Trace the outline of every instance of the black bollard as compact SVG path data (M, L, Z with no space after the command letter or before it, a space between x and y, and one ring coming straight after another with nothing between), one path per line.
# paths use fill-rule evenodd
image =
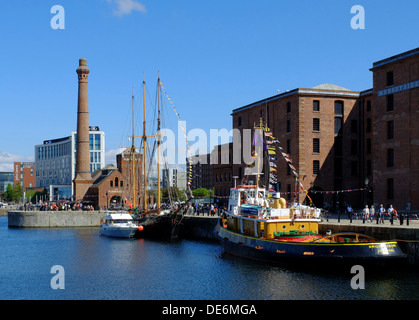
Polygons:
M409 214L406 214L406 224L409 225Z
M404 215L402 214L400 214L400 225L403 225Z

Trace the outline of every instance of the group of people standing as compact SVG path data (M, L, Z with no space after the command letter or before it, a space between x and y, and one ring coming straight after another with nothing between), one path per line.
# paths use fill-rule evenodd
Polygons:
M220 207L211 203L212 204L207 205L203 205L196 203L194 205L190 205L187 211L188 214L198 215L202 214L204 216L206 212L208 216L217 216L224 212L224 207Z
M58 203L54 202L42 201L40 200L37 204L27 203L23 204L23 207L24 211L70 211L84 210L93 211L94 207L91 205L86 205L88 204L83 205L82 203L74 203L66 202Z
M347 212L350 218L353 216L356 219L362 219L365 224L365 221L372 223L375 219L377 222L377 224L384 224L385 216L387 216L390 218L390 222L393 223L393 221L398 219L399 216L397 210L391 204L386 211L385 207L381 204L377 211L373 205L369 206L367 204L365 207L359 214L354 211L349 204L347 208Z

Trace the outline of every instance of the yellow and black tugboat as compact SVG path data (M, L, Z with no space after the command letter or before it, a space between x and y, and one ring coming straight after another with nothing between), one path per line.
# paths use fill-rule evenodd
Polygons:
M259 175L256 170L256 185L241 185L231 189L227 211L219 220L216 227L216 233L223 247L225 252L242 257L273 262L286 262L298 260L311 261L347 261L353 263L366 264L370 262L381 262L394 261L406 258L396 241L381 241L369 236L357 233L341 233L320 235L318 225L320 221L321 209L296 203L287 206L286 200L277 192L259 186L258 179Z
M396 241L380 241L369 236L357 233L341 233L321 235L318 232L318 225L320 221L320 210L299 204L286 208L284 199L279 197L277 193L270 197L266 194L264 189L246 185L231 189L229 204L229 210L220 218L216 228L216 232L225 252L243 257L259 260L283 262L297 259L312 260L336 260L362 263L373 262L384 262L388 260L401 259L406 257L398 245Z

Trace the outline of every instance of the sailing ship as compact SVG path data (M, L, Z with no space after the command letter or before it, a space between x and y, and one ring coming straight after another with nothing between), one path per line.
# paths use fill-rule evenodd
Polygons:
M351 232L334 234L330 232L323 235L319 234L319 223L321 219L321 210L312 206L304 205L297 202L291 205L287 205L286 201L279 193L269 188L259 185L259 179L262 160L256 161L263 151L266 142L275 142L274 138L267 128L261 122L259 126L255 127L255 137L254 141L255 149L256 185L241 185L231 188L227 211L220 217L216 226L216 234L225 251L230 254L252 259L274 262L289 262L302 261L306 262L319 261L344 261L360 263L398 261L406 257L396 241L382 241L366 235ZM272 183L276 181L276 177L272 174L267 181ZM266 143L271 146L276 143ZM295 172L295 167L290 168Z
M137 238L148 238L172 240L178 238L182 224L183 214L183 208L188 202L190 198L182 204L177 206L173 206L169 208L163 208L161 201L161 164L160 153L161 135L160 131L161 127L161 90L160 73L158 79L158 111L157 132L153 135L147 135L146 122L145 86L144 76L142 85L143 93L143 110L144 114L143 131L143 135L141 135L143 147L143 200L142 209L138 211L133 215L138 227L134 237ZM157 147L157 200L152 209L149 202L148 191L147 172L148 168L147 161L147 139L154 136ZM135 133L133 128L132 142L133 140L133 151L135 150L134 141Z

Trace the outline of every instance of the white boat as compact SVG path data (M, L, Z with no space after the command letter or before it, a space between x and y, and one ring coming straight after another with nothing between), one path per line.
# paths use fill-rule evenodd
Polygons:
M138 228L138 226L132 218L130 214L125 212L117 212L113 213L107 213L106 219L100 226L100 234L105 236L121 238L129 238L133 237Z

